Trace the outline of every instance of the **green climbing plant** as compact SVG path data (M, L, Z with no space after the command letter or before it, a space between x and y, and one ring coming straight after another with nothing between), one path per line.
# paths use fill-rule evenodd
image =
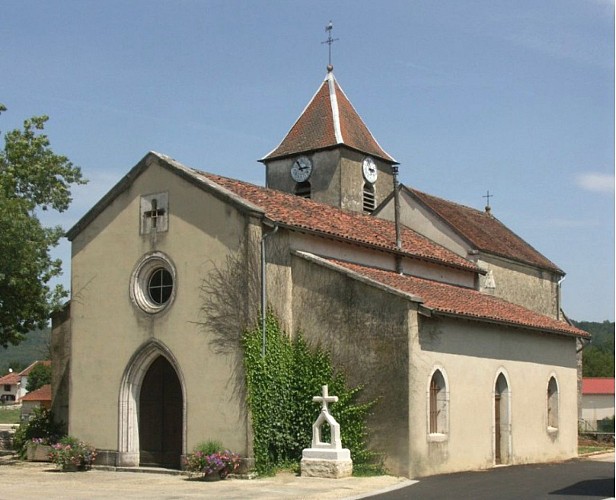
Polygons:
M262 354L262 332L259 325L244 334L242 339L247 387L247 396L252 418L254 440L253 444L257 473L270 474L279 468L299 465L304 448L310 447L312 436L312 425L318 416L321 407L312 401L313 396L320 394L322 385L328 385L330 393L339 397L339 401L332 406L332 413L341 426L341 438L343 446L349 449L354 463L354 470L360 472L381 471L379 455L367 449L367 436L366 417L377 401L361 403L357 401L362 387L348 388L343 374L334 370L332 362L327 352L320 348L310 348L300 332L293 340L283 331L274 315L270 311L266 318L266 354Z

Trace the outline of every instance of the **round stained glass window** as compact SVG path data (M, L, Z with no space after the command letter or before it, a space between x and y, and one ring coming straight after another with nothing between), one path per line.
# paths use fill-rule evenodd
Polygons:
M175 269L170 259L160 252L156 252L147 255L138 263L132 275L131 280L130 292L131 300L139 307L147 313L158 313L167 307L172 301L175 295L176 281Z

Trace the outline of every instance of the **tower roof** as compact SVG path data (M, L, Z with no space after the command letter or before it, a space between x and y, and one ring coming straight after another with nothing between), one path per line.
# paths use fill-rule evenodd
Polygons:
M397 164L396 160L382 149L354 108L334 77L333 72L329 71L324 81L293 126L278 146L260 161L270 160L296 154L325 149L341 145L379 158L391 164Z

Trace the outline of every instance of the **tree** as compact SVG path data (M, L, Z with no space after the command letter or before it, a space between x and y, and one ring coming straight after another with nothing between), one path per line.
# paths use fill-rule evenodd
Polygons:
M26 387L26 392L31 392L47 384L51 384L51 370L50 366L42 363L37 363L32 369L28 375L28 379Z
M4 147L0 152L0 343L5 348L10 344L17 345L30 330L45 327L52 311L59 307L61 302L68 294L59 284L51 290L50 281L61 273L61 260L51 258L50 249L56 247L64 231L59 227L44 227L37 216L38 211L51 209L63 213L71 202L71 185L85 183L80 168L73 165L67 157L55 154L51 148L49 138L41 132L48 120L48 116L36 116L24 121L23 129L16 129L5 134ZM0 114L7 108L0 104Z

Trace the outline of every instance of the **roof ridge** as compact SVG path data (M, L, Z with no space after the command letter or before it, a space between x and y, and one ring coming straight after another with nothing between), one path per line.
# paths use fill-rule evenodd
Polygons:
M486 212L412 188L403 187L467 241L478 249L490 254L528 265L554 271L564 275L562 270L542 253L491 213ZM512 251L512 245L516 246L516 252ZM505 239L509 241L509 245L504 244ZM493 231L502 232L500 236ZM459 212L457 217L455 212Z

